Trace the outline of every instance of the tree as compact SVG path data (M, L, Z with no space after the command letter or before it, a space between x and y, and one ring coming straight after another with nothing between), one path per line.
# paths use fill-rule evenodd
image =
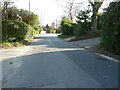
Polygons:
M80 10L82 11L78 12L78 15L75 17L77 17L77 21L78 23L81 22L86 22L84 23L90 22L90 18L89 15L90 11L88 10L83 10L85 11Z
M90 18L91 20L89 13L91 12L88 10L83 9L85 10L83 11L81 10L76 17L77 17L77 23L75 27L75 36L78 37L85 35L90 29Z
M68 13L68 21L69 19L72 23L73 21L73 16L74 18L73 13L73 0L69 0L69 2L67 2L68 6L67 4L67 9L69 9L65 12Z
M39 22L38 15L37 15L32 12L30 12L30 15L28 10L20 9L19 13L19 17L20 15L22 17L22 21L26 23L32 25L30 26L34 26L36 23L38 26Z
M103 49L116 54L120 55L120 1L118 2L112 2L104 15L104 18L102 28L102 36L100 45Z
M19 9L18 9L15 7L9 7L7 11L8 11L8 19L13 20L17 20L18 18L19 13Z
M91 30L97 30L97 23L98 15L98 11L102 4L104 0L97 0L97 2L95 2L95 0L94 1L90 0L88 0L92 7L93 11L92 10L93 13L91 23Z
M8 8L13 2L10 1L12 0L4 0L3 3L2 12L2 16L3 20L8 19Z
M74 18L76 15L76 13L78 9L78 5L76 5L81 3L75 3L75 0L66 0L66 4L67 4L65 8L66 8L66 11L65 11L67 14L67 20L70 20L68 21L73 22Z
M50 33L50 28L48 24L44 27L44 30L48 33Z

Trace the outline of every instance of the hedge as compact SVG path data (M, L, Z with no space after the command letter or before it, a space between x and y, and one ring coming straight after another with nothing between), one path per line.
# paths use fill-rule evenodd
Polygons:
M2 23L2 41L11 41L23 39L28 39L32 37L33 35L33 31L32 27L23 22L18 21L14 20L3 20Z
M76 24L66 20L63 20L61 23L62 35L74 35L74 29Z
M100 44L103 49L113 53L118 54L120 55L120 1L118 2L112 2L106 12L104 16L104 22L102 28L102 35L101 44Z
M80 22L77 24L76 23L75 30L75 36L77 37L85 35L90 29L90 23L86 23Z

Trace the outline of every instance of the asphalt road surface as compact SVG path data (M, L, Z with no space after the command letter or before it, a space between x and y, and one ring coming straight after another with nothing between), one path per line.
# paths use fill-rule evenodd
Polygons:
M3 62L3 88L118 88L118 63L112 62L113 61L102 60L98 59L94 54L88 51L83 48L79 48L79 47L74 45L71 43L65 41L58 38L56 34L49 34L45 35L37 36L36 39L37 41L32 43L30 47L30 50L23 56L18 57L4 60Z

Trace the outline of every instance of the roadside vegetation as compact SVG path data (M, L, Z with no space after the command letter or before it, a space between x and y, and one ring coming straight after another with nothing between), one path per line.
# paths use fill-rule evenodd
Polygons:
M1 3L3 4L2 7L2 31L1 35L2 39L2 44L1 42L0 47L4 48L11 47L16 47L25 45L29 44L31 40L35 34L40 34L41 30L41 28L39 20L38 15L37 15L32 12L27 11L29 10L19 9L18 8L14 6L12 7L10 2L6 0L5 0Z
M97 18L96 20L96 24L95 21L92 19L95 19L95 17L90 15L91 12L95 14L96 13L92 10L86 9L88 10L80 10L76 16L77 20L76 19L76 23L74 23L67 18L69 17L63 17L61 20L61 35L57 36L61 38L65 38L73 36L76 38L73 38L69 41L73 41L86 39L98 37L101 37L101 40L99 45L93 48L95 52L99 51L99 53L105 54L112 57L117 57L117 59L120 59L120 1L118 2L112 2L110 3L108 8L105 8L103 13L98 13L98 11L96 11ZM98 2L97 6L102 4ZM93 28L93 23L96 26L94 27ZM94 4L96 4L95 2ZM93 8L94 10L94 7Z
M109 7L104 15L104 19L102 29L102 33L101 44L100 42L101 49L106 50L112 53L120 55L120 0L119 2L115 2L111 3Z
M50 26L47 24L46 26L42 26L43 30L47 32L45 33L55 33L53 34L57 33L61 33L61 27L55 27L55 23L51 23L53 24Z

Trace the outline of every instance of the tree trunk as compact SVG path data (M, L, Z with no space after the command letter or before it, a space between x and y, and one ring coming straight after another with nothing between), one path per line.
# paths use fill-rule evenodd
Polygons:
M93 9L93 12L91 24L91 30L97 30L97 23L98 15L98 11L102 4L104 0L101 0L101 2L93 2L95 3L90 2L90 0L89 1ZM98 1L99 1L100 0L98 0Z
M91 30L97 30L97 22L98 16L95 14L94 13L92 17Z

